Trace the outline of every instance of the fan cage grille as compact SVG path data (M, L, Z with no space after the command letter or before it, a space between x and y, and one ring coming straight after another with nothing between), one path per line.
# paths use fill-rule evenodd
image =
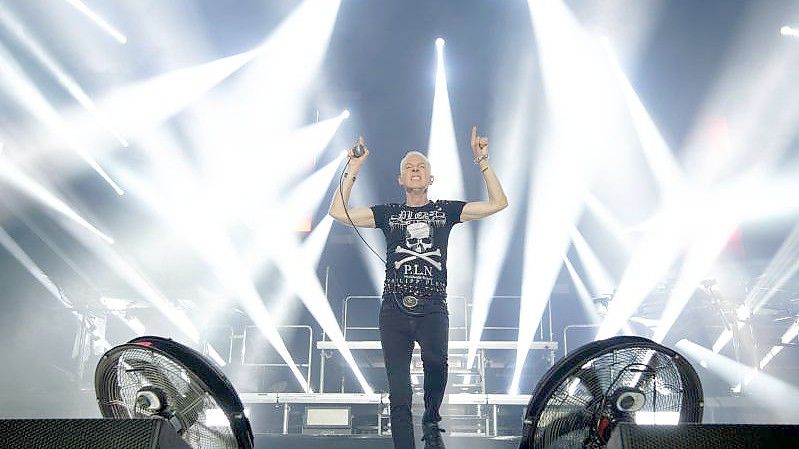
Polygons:
M636 391L644 395L645 401L637 413L647 413L656 418L668 412L680 414L686 394L679 368L671 355L645 347L620 347L598 355L588 363L572 370L550 396L537 422L533 440L533 448L578 448L595 446L599 447L616 422L629 422L635 419L634 413L621 413L616 409L614 398L622 391ZM607 434L599 435L597 431L607 430Z
M235 449L239 447L229 421L220 426L209 419L209 412L222 409L212 396L207 393L204 385L192 372L185 369L168 357L154 350L143 347L141 348L126 348L112 355L115 359L106 364L102 377L103 390L99 402L105 416L117 418L144 418L152 416L150 412L137 406L137 394L142 388L149 387L157 388L166 394L169 411L183 429L180 433L183 439L194 448L199 449L226 448Z

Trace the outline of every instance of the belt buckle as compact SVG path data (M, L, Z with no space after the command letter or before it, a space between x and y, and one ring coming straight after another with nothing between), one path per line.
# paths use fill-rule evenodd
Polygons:
M402 298L402 304L406 307L411 309L416 307L418 305L419 301L415 296L409 295Z

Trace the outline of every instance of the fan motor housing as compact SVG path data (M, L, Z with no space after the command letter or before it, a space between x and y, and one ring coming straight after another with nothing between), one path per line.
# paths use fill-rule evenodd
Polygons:
M631 389L623 389L619 391L614 402L616 410L625 413L633 413L642 409L646 402L646 397L643 392L637 389L629 388Z

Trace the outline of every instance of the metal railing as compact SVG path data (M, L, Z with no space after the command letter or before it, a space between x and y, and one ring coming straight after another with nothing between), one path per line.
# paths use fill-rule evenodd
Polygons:
M305 325L279 325L276 329L295 329L306 330L308 334L308 349L306 363L297 363L298 368L306 368L307 373L306 381L310 386L313 354L313 330L311 326ZM261 332L256 325L249 325L244 327L244 333L241 346L241 360L242 366L280 367L288 367L288 364L284 362L264 363L250 363L246 362L247 344L248 340L247 336L251 329L259 333Z
M351 330L378 330L377 323L373 326L349 326L350 319L349 318L350 303L354 300L363 300L382 301L382 296L346 296L343 301L342 326L342 330L345 340L347 340L347 333ZM463 321L462 325L453 326L450 320L450 332L455 331L463 331L466 336L468 336L468 304L465 297L461 296L448 296L447 301L451 316L456 314L452 312L452 304L458 301L462 302L463 317ZM374 314L376 320L378 315Z
M382 296L362 296L352 295L344 298L341 319L342 331L345 341L349 340L354 331L379 331L377 320L379 315L379 308L375 310L373 324L363 325L362 322L352 326L351 313L353 309L352 305L357 301L374 301L378 303L382 300ZM450 325L450 331L462 332L464 341L469 339L471 310L473 306L462 296L450 296L447 301L452 316L452 304L461 301L463 306L457 314L462 313L463 318L460 324L454 326ZM554 342L552 319L551 302L547 301L543 316L539 323L536 333L541 341ZM477 370L474 374L480 379L482 389L485 393L485 350L478 350ZM510 334L507 340L514 340L518 338L519 325L515 326L485 326L483 331L505 331ZM325 360L329 355L328 351L322 350L320 356L320 378L319 391L324 392L324 382ZM496 301L521 301L521 296L510 296L500 295L492 298L492 304ZM548 361L551 367L555 361L555 349L549 348Z
M543 317L538 326L538 337L543 341L554 341L554 333L552 324L551 301L548 300L546 306ZM518 338L518 326L484 326L483 330L500 330L515 331L515 336L512 338ZM521 301L521 296L516 296L500 295L492 297L492 304L497 300L516 300ZM470 322L467 326L471 326ZM547 336L549 340L545 340ZM473 307L471 304L469 308ZM468 315L470 318L471 314Z
M350 321L349 316L350 302L354 300L373 300L380 301L382 296L348 296L343 299L342 329L345 340L347 339L347 334L348 330L378 330L377 323L373 326L349 326ZM451 304L456 301L462 301L463 309L463 324L456 326L450 325L450 331L464 331L464 339L468 339L469 334L471 311L473 305L462 296L449 296L447 300L451 315L454 315ZM548 335L548 341L554 341L554 333L552 323L551 301L547 301L543 319L539 323L538 329L539 339L544 340ZM503 330L516 331L518 336L518 326L498 327L500 326L487 326L483 329L494 330ZM499 300L521 300L521 296L514 296L501 295L492 297L492 302Z

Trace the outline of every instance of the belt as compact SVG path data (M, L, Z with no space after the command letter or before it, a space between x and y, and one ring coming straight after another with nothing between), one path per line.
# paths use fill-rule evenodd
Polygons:
M429 294L419 295L419 292L389 293L384 293L383 298L389 300L402 312L407 315L414 317L424 316L429 310L423 306L427 303L437 302L446 306L446 296L439 294Z
M427 291L410 290L406 290L401 292L384 292L384 296L390 295L402 297L407 296L413 296L419 298L423 298L433 300L446 300L446 294L437 292Z
M439 293L413 291L411 292L405 292L401 293L397 292L392 292L384 293L384 297L390 295L395 299L401 301L404 306L409 308L413 308L423 302L430 301L441 301L446 302L446 296Z

